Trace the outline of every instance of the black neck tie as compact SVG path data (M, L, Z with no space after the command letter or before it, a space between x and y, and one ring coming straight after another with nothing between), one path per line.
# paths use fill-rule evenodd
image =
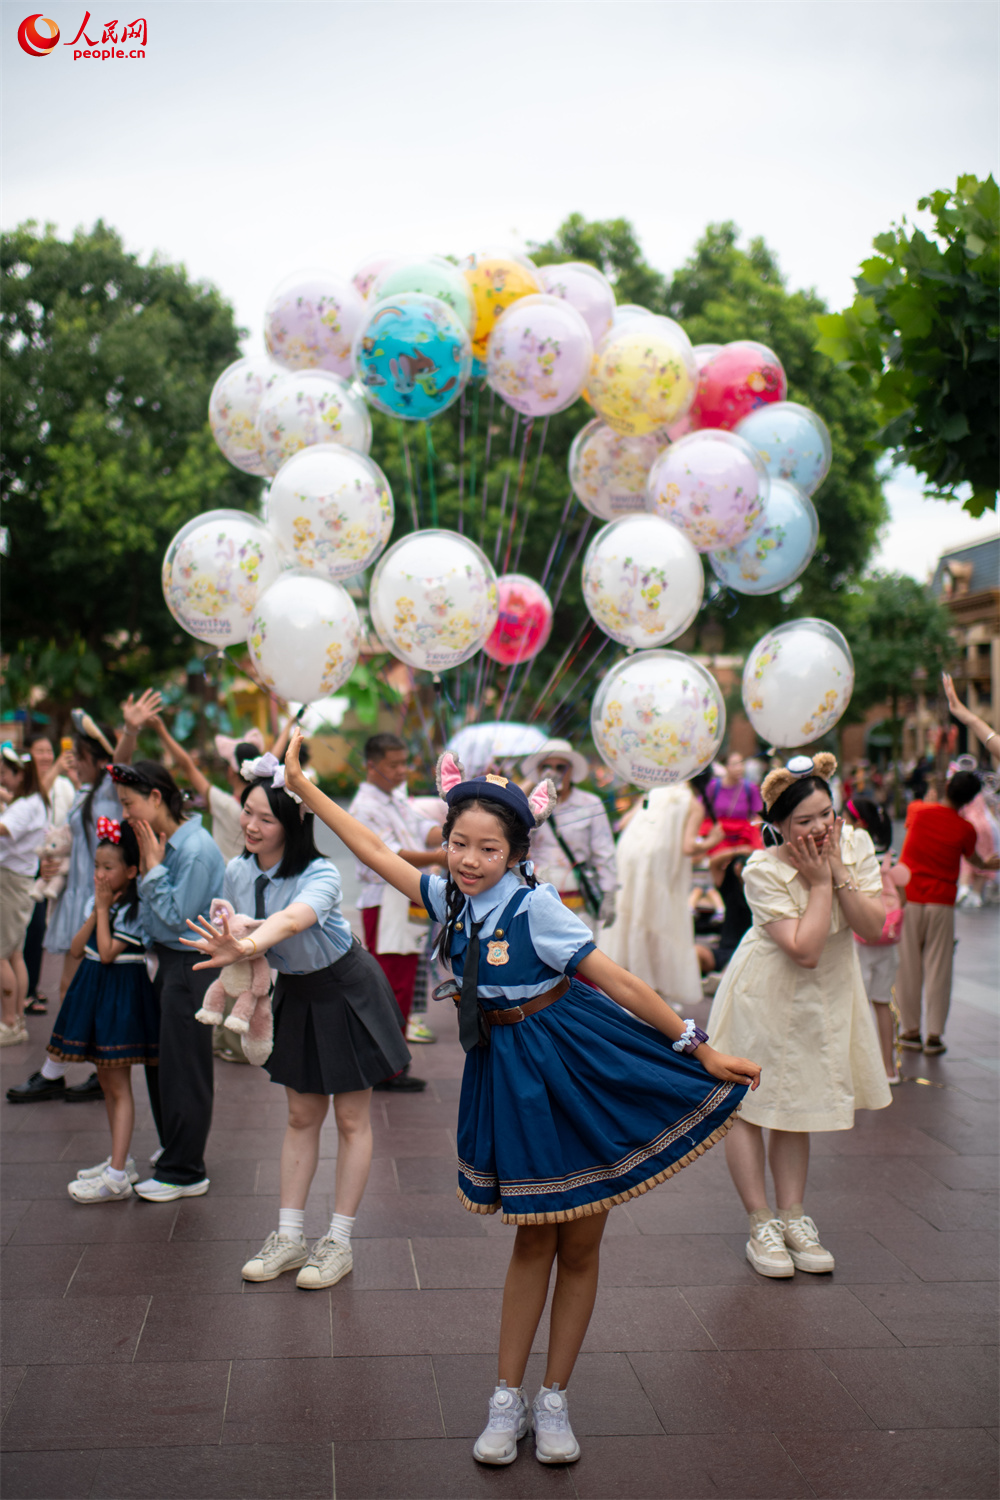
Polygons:
M465 1052L469 1052L480 1043L478 1006L479 935L483 922L472 921L470 938L465 956L459 1010L459 1039Z
M270 878L265 874L260 874L255 881L255 906L254 917L258 919L264 919L266 915L264 896Z

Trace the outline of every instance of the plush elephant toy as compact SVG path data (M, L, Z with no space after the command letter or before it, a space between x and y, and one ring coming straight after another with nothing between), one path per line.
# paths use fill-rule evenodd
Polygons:
M202 1007L196 1013L195 1020L213 1026L221 1024L239 1035L244 1053L251 1064L262 1065L270 1055L273 1044L273 1024L270 994L271 985L270 972L266 957L259 956L240 960L224 967L205 993ZM260 920L236 914L230 902L214 898L210 908L210 922L222 929L221 913L226 913L230 934L238 939L251 935L262 924ZM230 1014L223 1019L227 998L235 1001Z

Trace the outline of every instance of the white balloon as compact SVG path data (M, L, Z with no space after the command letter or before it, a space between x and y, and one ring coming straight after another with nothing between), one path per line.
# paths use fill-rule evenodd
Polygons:
M265 341L272 358L289 370L322 368L346 377L351 374L351 350L354 337L365 315L364 300L354 284L330 272L321 270L295 273L282 281L272 294L265 312Z
M281 465L302 448L325 443L336 444L366 455L370 452L372 437L371 418L366 404L343 378L327 371L313 369L285 375L271 386L261 401L256 421L265 473L276 475Z
M333 695L351 674L357 661L360 644L360 627L356 607L343 586L328 579L296 570L287 572L260 597L254 610L248 644L251 660L262 681L279 697L308 704Z
M625 780L645 789L686 781L712 763L722 744L726 722L725 704L719 685L708 670L684 654L664 649L639 652L612 669L602 681L592 702L591 725L593 741L608 767Z
M386 551L375 568L370 591L371 620L379 637L396 657L413 667L438 672L454 667L474 655L488 639L498 618L497 580L493 567L480 549L467 538L449 530L419 531L402 538Z
M841 632L827 621L811 618L793 620L775 628L758 641L747 658L743 674L742 693L744 709L755 731L768 743L782 749L808 744L822 737L839 721L850 701L854 680L854 666L849 646Z
M568 469L571 486L583 506L602 520L613 521L626 514L644 512L647 478L653 462L667 445L665 433L657 432L639 435L627 435L617 432L598 418L589 422L575 437L569 453Z
M609 329L613 320L616 306L614 291L608 279L596 268L586 263L569 262L538 267L538 274L545 292L567 301L581 314L588 325L595 346Z
M261 448L257 417L262 398L285 372L267 356L255 356L236 361L226 368L215 382L209 401L209 421L214 438L225 457L235 466L245 472L262 477L267 473Z
M358 574L374 562L389 541L394 521L394 505L388 482L379 467L369 458L333 444L320 444L300 450L282 466L270 487L267 512L268 523L297 567L313 570L334 580Z
M246 640L252 611L259 596L276 580L286 562L278 539L257 518L238 510L219 509L196 516L177 532L166 549L160 577L167 606L180 625L198 640L222 647Z
M656 516L644 514L624 517L602 528L589 544L582 570L583 597L590 614L606 633L622 644L633 648L661 646L682 634L696 617L703 598L704 574L698 552L677 528Z

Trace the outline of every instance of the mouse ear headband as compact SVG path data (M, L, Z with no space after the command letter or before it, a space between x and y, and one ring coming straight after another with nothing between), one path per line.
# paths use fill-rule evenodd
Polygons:
M434 774L439 794L450 807L461 801L480 798L496 801L508 807L529 830L543 823L550 815L557 803L557 793L554 783L548 779L541 781L528 796L510 779L500 775L492 774L466 779L462 765L451 752L446 751L438 760Z
M770 772L763 782L761 788L762 801L768 814L788 787L797 781L809 776L815 776L827 783L837 770L836 756L828 752L821 752L814 756L795 756L783 767Z

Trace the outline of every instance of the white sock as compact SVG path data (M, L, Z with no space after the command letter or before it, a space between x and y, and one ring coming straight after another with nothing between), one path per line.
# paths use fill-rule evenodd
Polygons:
M327 1236L346 1249L350 1249L351 1237L356 1218L335 1213L332 1216Z
M106 1175L114 1181L119 1183L125 1181L126 1175L124 1170L115 1169L109 1165L106 1169Z
M64 1077L65 1071L65 1064L54 1059L50 1056L47 1056L41 1068L41 1074L43 1078L49 1081L55 1081Z
M279 1234L295 1239L300 1240L304 1238L304 1210L285 1208L279 1208Z

